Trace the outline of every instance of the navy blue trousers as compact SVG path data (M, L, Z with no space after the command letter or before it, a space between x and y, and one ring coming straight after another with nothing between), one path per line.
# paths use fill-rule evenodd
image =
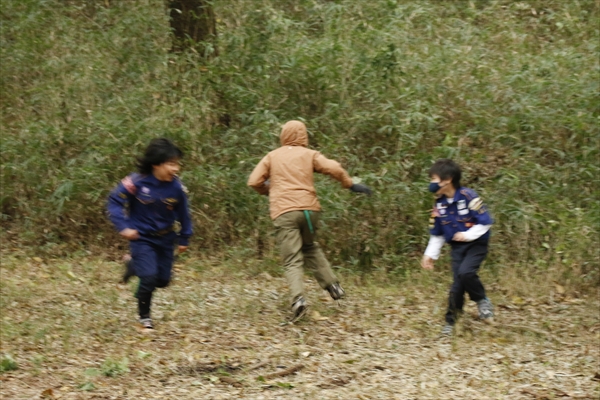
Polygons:
M445 318L448 324L454 325L457 319L458 315L462 310L464 305L464 296L465 292L469 294L470 299L476 302L486 298L485 290L478 276L478 271L488 252L488 238L472 241L474 242L451 242L451 253L453 277L454 279L449 292L448 309Z
M149 318L152 298L153 293L156 288L164 288L170 283L172 268L174 259L175 233L170 233L166 235L154 237L150 236L143 236L139 239L134 241L130 241L130 247L132 259L131 262L136 275L140 278L139 286L136 295L138 302L139 318Z

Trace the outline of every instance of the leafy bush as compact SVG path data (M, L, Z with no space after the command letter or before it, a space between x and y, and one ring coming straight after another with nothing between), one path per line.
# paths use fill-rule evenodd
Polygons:
M279 126L288 119L306 120L312 147L337 160L378 192L369 199L353 196L325 178L316 181L324 213L323 243L333 261L362 269L383 268L399 274L424 250L431 199L426 190L426 170L436 158L452 157L464 166L465 184L480 192L496 218L491 263L494 268L517 267L540 272L559 267L562 278L598 282L599 190L594 184L599 173L598 6L593 0L568 1L556 0L458 2L381 0L368 2L304 0L298 1L240 0L233 4L215 3L219 34L219 55L206 60L194 52L171 54L168 18L162 0L106 2L27 0L2 4L2 40L2 225L24 242L57 251L69 244L87 245L117 240L103 213L106 194L120 179L134 169L134 158L153 137L165 135L176 141L187 152L182 177L189 188L196 233L195 245L205 252L220 252L232 246L254 249L259 256L274 243L266 202L244 185L256 161L278 145Z

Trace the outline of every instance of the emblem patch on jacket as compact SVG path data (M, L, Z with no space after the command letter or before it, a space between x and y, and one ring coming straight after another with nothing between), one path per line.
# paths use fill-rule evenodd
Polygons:
M481 198L478 197L469 202L468 208L474 211L477 211L482 207L483 203L481 199Z

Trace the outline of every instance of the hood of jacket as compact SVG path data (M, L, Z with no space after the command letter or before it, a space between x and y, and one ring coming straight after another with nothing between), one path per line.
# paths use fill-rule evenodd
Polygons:
M280 136L280 141L282 146L299 146L308 147L308 136L305 124L300 121L293 120L287 122L283 125L282 130Z

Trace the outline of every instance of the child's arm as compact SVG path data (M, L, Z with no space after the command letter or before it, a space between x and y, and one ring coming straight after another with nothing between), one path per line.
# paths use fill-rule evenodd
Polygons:
M464 232L458 232L454 235L453 240L458 241L470 242L475 240L479 238L489 231L492 225L487 225L477 224L472 227Z
M441 253L441 250L445 242L444 235L438 236L431 235L426 249L422 261L422 266L424 269L428 269L432 270L434 266L434 260L438 259Z
M435 236L436 235L431 235L429 240L428 245L424 253L424 255L429 257L434 260L438 259L441 253L441 250L445 242L445 239L443 235Z
M130 226L128 217L126 214L126 209L130 206L133 195L132 190L135 190L132 184L128 186L126 184L131 182L131 178L127 177L109 194L107 205L108 217L115 226L121 236L129 240L135 240L139 238L139 233Z
M249 178L247 184L255 190L262 195L269 195L269 186L266 182L270 176L270 163L269 154L260 161L254 169Z
M181 229L179 233L179 245L178 249L180 253L185 251L189 245L189 239L193 233L191 217L190 217L188 200L185 187L181 184L182 188L181 195L181 203L177 209L178 213L178 218L177 218L181 225Z
M422 260L421 264L424 269L432 270L434 266L434 260L436 260L440 257L441 250L445 242L445 237L443 236L443 232L440 221L440 216L436 208L434 207L431 214L429 222L430 238Z
M468 207L470 215L476 222L476 224L464 232L459 232L454 235L453 240L456 241L470 242L478 239L489 231L493 222L493 220L481 198L473 191L469 189L466 189L465 195L469 201Z

